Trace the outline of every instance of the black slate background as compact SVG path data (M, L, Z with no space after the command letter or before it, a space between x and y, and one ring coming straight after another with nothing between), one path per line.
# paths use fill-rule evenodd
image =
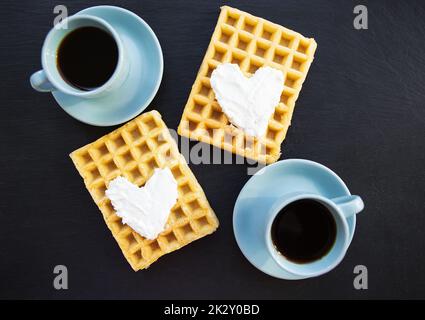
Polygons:
M343 1L320 0L208 1L111 1L107 2L130 9L146 20L157 34L164 52L165 70L161 88L148 110L155 108L160 111L169 127L175 129L219 14L219 6L226 3L316 38L318 45L317 55L297 104L292 126L283 145L283 158L305 158L320 162L336 171L347 183L352 192L363 197L367 209L358 217L357 232L346 258L336 270L319 278L296 282L277 280L259 272L246 261L235 243L232 230L232 208L239 192L248 178L245 165L190 165L221 221L221 226L216 233L160 260L147 271L133 272L123 257L68 157L69 152L114 129L92 127L78 122L65 114L49 94L36 93L29 85L29 75L40 68L40 53L42 42L54 19L53 6L66 3L70 15L89 6L107 3L102 1L21 1L3 0L0 5L0 259L0 298L194 298L213 299L224 298L278 299L313 298L361 299L372 298L425 298L425 239L423 231L425 226L424 128L425 124L425 3L421 1ZM69 291L57 291L52 287L53 267L62 263L69 268ZM353 27L353 7L363 3L369 8L369 30L356 31ZM369 290L357 291L353 288L353 267L359 264L367 265L369 272Z

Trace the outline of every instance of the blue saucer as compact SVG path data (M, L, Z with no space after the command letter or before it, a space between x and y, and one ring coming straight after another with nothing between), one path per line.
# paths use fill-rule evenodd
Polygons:
M163 59L161 47L157 38L152 30L145 21L135 14L125 9L113 6L98 6L88 8L76 14L87 14L103 18L117 30L127 51L130 61L130 71L123 85L116 90L102 97L93 99L83 99L65 94L58 91L53 92L53 96L61 107L70 115L78 120L88 124L100 126L110 126L120 124L129 120L141 113L151 102L159 88L163 73Z
M261 170L248 181L241 191L235 204L233 216L233 227L236 240L243 254L254 266L263 272L277 278L291 280L304 279L287 272L279 267L275 261L269 254L266 246L264 234L258 226L264 225L267 212L274 202L285 194L299 191L317 194L330 198L351 195L346 185L334 172L322 165L311 161L299 159L282 160L266 167ZM347 219L350 232L350 243L354 235L356 220L355 215Z

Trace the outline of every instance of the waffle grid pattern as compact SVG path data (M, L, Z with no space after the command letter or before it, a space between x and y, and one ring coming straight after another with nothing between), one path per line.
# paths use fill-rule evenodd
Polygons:
M185 107L178 130L179 135L204 142L245 157L250 158L262 163L271 163L277 161L280 155L280 146L284 139L291 120L296 101L313 59L317 45L314 39L308 39L297 33L279 25L230 7L223 6L217 24L210 43ZM244 74L249 77L259 68L263 66L269 66L282 71L285 80L280 102L270 119L267 131L264 137L258 138L248 137L242 130L232 126L216 101L210 83L210 77L213 70L220 64L228 62L238 64Z
M168 129L157 111L152 111L141 115L120 128L89 144L71 153L70 156L83 179L86 187L102 213L103 217L127 260L135 271L146 268L160 257L165 254L178 249L191 242L215 231L218 226L218 221L205 196L204 192L186 163ZM160 168L169 167L178 184L179 197L170 214L165 231L160 234L157 239L151 240L145 239L128 226L121 223L121 218L116 215L111 203L104 194L109 182L118 176L123 176L140 187L148 180L156 167Z

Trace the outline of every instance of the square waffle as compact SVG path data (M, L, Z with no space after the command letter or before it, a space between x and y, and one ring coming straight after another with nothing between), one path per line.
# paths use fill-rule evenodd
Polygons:
M223 6L214 32L183 112L182 118L178 128L178 133L183 136L204 142L262 163L274 163L280 156L280 146L284 139L291 120L295 104L308 71L313 59L317 45L314 39L308 39L298 33L281 26L239 10L227 6ZM225 62L238 64L243 73L247 76L254 74L257 69L263 66L269 66L282 71L285 79L284 86L280 101L269 121L267 132L263 137L256 138L246 135L242 130L232 126L216 100L210 84L210 77L213 70L220 64Z
M146 268L160 257L184 246L195 240L214 232L218 226L218 220L210 206L202 189L187 164L183 156L179 153L177 145L157 111L152 111L143 114L114 131L91 143L71 153L70 156L94 201L99 208L107 225L129 263L135 271ZM156 167L160 168L169 167L178 184L178 199L176 205L172 208L165 231L153 240L146 239L138 234L127 225L122 224L121 218L117 216L110 201L105 195L105 191L110 181L119 176L123 176L140 187L150 178Z

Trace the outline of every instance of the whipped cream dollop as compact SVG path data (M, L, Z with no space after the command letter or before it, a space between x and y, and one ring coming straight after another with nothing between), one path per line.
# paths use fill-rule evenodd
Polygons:
M152 176L143 187L139 187L123 177L118 177L111 181L106 191L106 195L111 201L117 215L122 218L122 222L128 225L135 231L147 239L155 239L165 228L171 209L177 201L178 195L177 183L168 167L163 169L155 169Z
M276 107L279 103L284 84L284 77L281 71L268 66L259 68L252 77L248 78L244 76L237 64L224 63L218 66L211 74L211 85L219 104L231 123L238 127L251 136L260 137L265 135L268 126L268 122Z

